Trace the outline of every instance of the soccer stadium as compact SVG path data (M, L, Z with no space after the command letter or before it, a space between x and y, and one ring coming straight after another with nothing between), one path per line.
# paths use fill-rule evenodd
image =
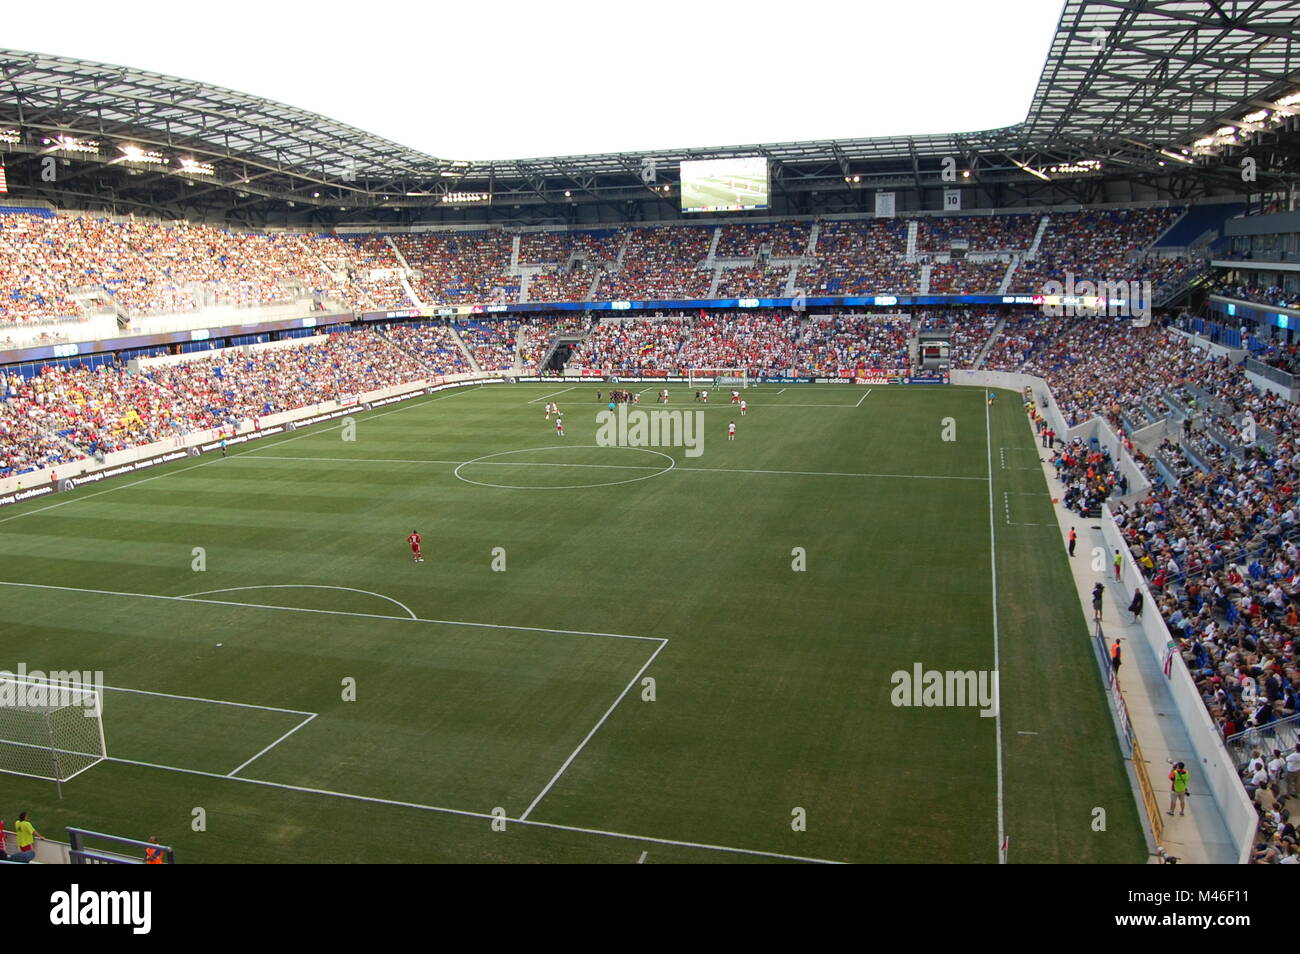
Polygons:
M641 863L1300 864L1300 774L1300 346L1300 7L1300 0L1064 0L1024 119L979 131L476 161L440 158L310 110L195 80L47 52L0 50L0 861L68 863Z

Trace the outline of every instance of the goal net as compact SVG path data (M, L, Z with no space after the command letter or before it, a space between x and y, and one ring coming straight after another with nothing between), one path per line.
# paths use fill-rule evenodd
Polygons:
M717 387L732 387L744 389L748 387L749 379L747 370L743 368L708 368L704 369L688 369L688 381L691 386L706 385Z
M106 758L102 721L102 700L97 689L79 684L52 682L0 673L0 772L36 778L59 783L70 780Z

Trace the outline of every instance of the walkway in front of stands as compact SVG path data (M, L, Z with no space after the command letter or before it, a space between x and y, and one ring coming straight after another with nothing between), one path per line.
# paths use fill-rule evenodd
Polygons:
M1109 555L1100 574L1092 569L1092 551L1095 546L1108 554L1099 519L1084 518L1055 502L1053 509L1060 526L1062 549L1066 548L1070 526L1078 532L1076 554L1070 561L1081 606L1091 634L1093 627L1092 588L1100 579L1106 586L1101 624L1108 648L1117 637L1121 645L1120 688L1141 750L1165 829L1158 843L1181 863L1204 864L1235 864L1239 858L1218 805L1196 773L1198 763L1185 728L1177 715L1162 662L1148 649L1141 629L1127 609L1132 596L1115 578ZM1185 816L1168 816L1170 762L1185 761L1191 772ZM1040 458L1053 500L1059 500L1065 491L1048 456ZM1133 767L1128 767L1140 813L1145 815ZM1158 612L1157 606L1147 605L1143 612ZM1091 674L1100 681L1100 673Z

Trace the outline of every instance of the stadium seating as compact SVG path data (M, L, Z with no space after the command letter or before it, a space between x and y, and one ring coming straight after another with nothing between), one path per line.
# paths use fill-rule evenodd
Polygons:
M1181 282L1199 265L1178 259L1146 258L1145 249L1178 215L1176 208L1051 213L1036 257L1012 266L1012 256L1027 257L1042 217L1035 214L979 215L917 218L915 256L908 258L908 219L821 221L814 248L812 221L759 224L645 226L524 232L517 235L501 228L382 236L243 233L196 223L162 223L27 211L0 215L0 323L55 323L84 316L86 301L109 304L127 316L161 315L222 306L246 307L282 304L310 298L355 311L516 302L523 296L526 269L528 301L648 300L786 296L792 269L796 291L811 295L995 293L1010 270L1012 292L1038 292L1048 280L1150 281L1156 289ZM1250 289L1242 295L1279 304L1291 297L1277 289ZM716 267L706 267L716 234Z

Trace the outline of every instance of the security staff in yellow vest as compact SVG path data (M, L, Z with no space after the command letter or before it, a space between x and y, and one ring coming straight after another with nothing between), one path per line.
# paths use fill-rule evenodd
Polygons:
M1185 815L1186 796L1188 792L1188 784L1189 774L1183 762L1177 762L1169 774L1171 785L1171 793L1170 808L1167 814L1173 816L1175 807L1179 808L1178 815Z

